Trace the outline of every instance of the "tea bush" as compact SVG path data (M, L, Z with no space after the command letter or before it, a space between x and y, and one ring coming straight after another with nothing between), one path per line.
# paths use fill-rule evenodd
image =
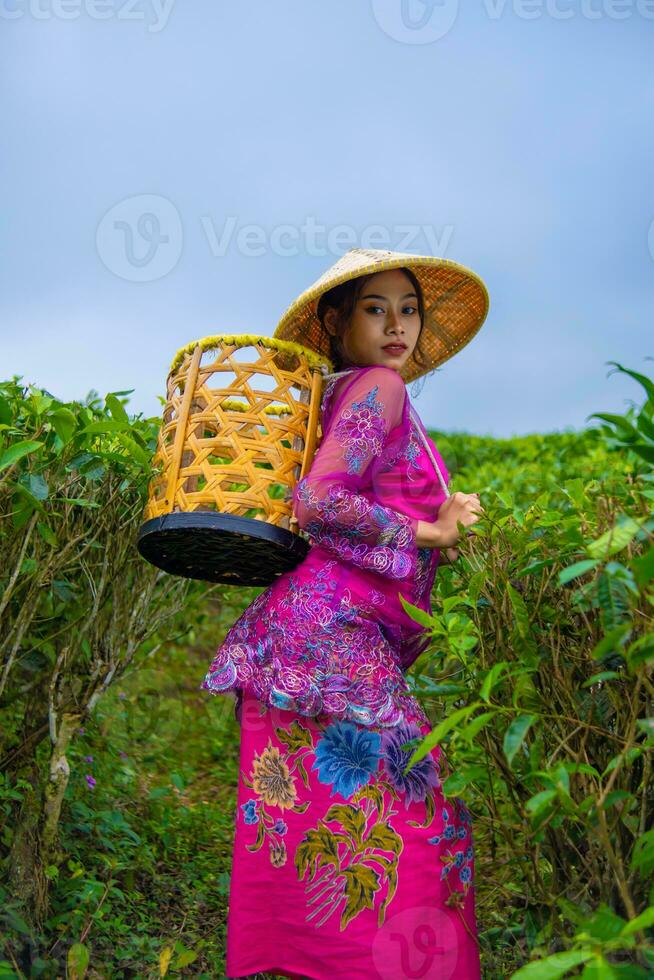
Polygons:
M69 404L16 378L0 384L0 759L0 977L223 977L225 924L237 779L239 733L229 698L211 698L198 688L211 656L228 627L259 591L177 580L142 561L135 544L147 493L159 420L128 416L122 391ZM461 796L472 809L476 856L477 909L485 977L645 978L654 971L652 946L654 843L652 784L652 528L654 387L647 377L627 371L645 391L646 402L619 417L598 413L599 426L585 430L502 440L432 432L452 474L451 490L479 491L486 515L461 542L459 560L438 570L429 627L433 640L408 677L435 725L413 760L440 741L451 768L444 792Z
M451 488L480 492L485 514L462 541L458 563L438 569L433 617L422 616L434 640L412 673L416 690L433 711L434 728L411 758L414 763L435 744L443 744L452 772L443 783L447 795L461 795L473 812L477 856L478 912L484 927L484 961L488 977L507 976L509 967L535 960L512 974L517 980L559 977L585 963L583 978L646 978L653 969L654 784L652 780L654 635L652 625L654 450L654 384L646 377L618 366L645 388L646 403L622 416L596 413L603 426L582 433L518 438L485 446L476 439L452 440L457 458L465 461ZM419 620L420 612L407 603L406 608Z

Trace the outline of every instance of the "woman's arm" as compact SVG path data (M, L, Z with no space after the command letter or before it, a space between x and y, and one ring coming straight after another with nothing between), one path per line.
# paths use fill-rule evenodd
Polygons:
M411 578L417 572L418 526L426 523L375 502L374 485L370 486L370 467L381 453L388 434L407 417L407 394L404 382L395 370L380 365L358 369L341 390L331 410L328 426L308 472L294 488L293 501L299 526L309 533L315 543L331 552L343 561L399 579Z
M480 502L478 493L467 494L457 490L447 498L440 507L438 517L435 522L419 522L417 533L417 539L421 546L445 548L451 549L459 540L462 534L457 525L461 524L465 528L477 522L484 515L484 509Z
M417 523L416 542L419 547L441 548L450 546L449 536L447 533L447 528L437 520L434 522L428 522L420 520Z

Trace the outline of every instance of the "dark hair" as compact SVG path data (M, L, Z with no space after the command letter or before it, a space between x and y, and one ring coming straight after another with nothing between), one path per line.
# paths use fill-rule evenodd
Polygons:
M348 280L336 286L322 294L319 300L316 313L329 339L329 355L334 364L334 371L341 370L343 363L343 354L342 339L350 323L359 296L363 287L375 273L371 273ZM413 355L418 365L427 369L430 362L420 345L424 323L424 301L421 287L414 273L409 268L399 267L401 271L408 277L416 293L420 324L420 331ZM334 308L337 312L336 335L332 335L325 327L324 319L327 308Z

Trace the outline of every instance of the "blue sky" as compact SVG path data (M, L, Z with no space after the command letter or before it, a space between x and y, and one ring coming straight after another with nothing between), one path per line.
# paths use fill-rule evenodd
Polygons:
M611 359L654 376L652 325L654 309L654 0L488 0L458 4L450 0L298 0L228 3L208 0L0 0L0 52L3 204L1 214L0 362L3 378L18 374L66 399L133 388L129 410L158 416L169 365L179 346L217 332L270 334L289 303L352 244L370 244L454 259L476 271L488 285L492 305L486 322L472 342L413 393L415 406L428 427L500 436L583 428L592 411L622 411L642 390L606 365Z

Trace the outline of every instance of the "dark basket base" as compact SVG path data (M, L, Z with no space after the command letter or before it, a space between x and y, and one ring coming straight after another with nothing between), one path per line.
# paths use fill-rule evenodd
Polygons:
M266 522L222 513L203 511L176 512L148 520L140 527L137 542L138 551L147 561L171 574L215 583L245 586L268 586L284 572L293 569L305 556L310 548L308 542L297 534Z

